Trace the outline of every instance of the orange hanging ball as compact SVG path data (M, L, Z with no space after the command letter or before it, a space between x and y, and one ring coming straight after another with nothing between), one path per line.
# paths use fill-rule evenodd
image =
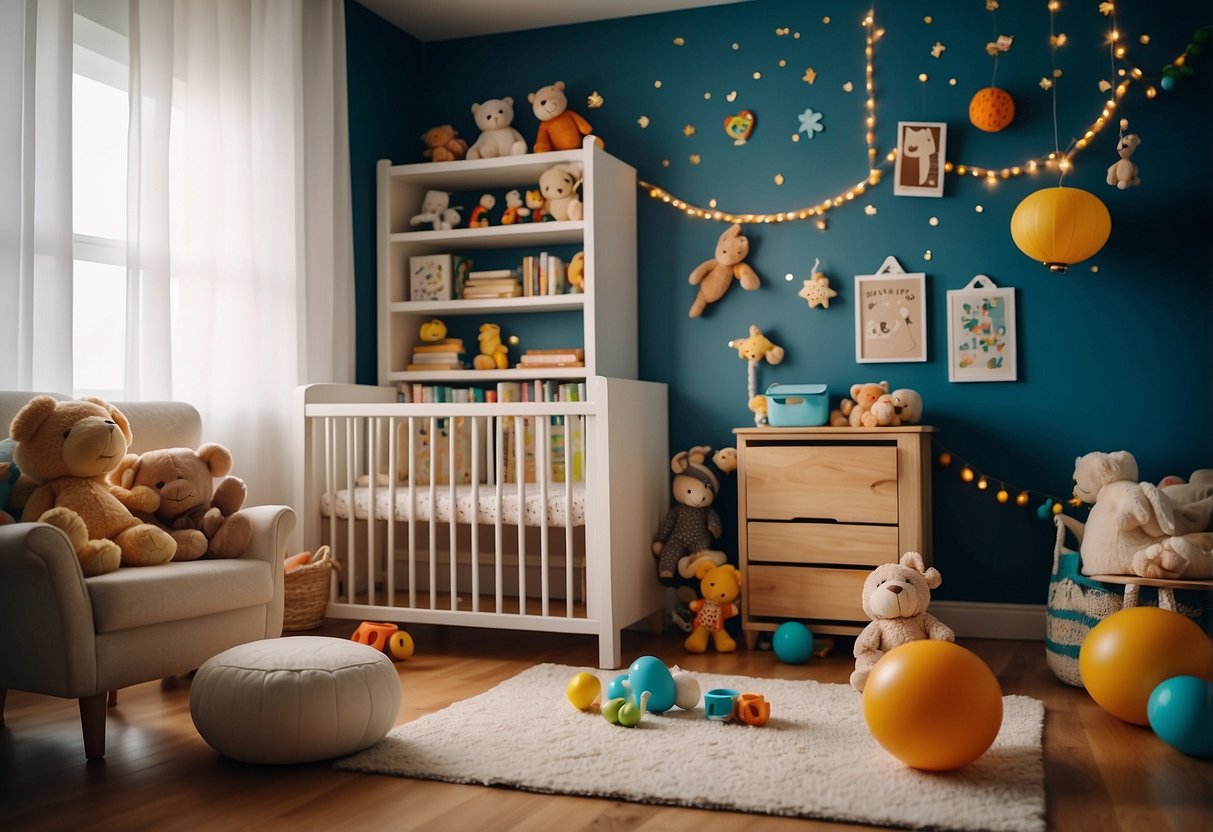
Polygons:
M988 87L978 91L970 101L969 116L971 123L976 127L986 132L998 132L1010 125L1014 118L1015 112L1014 100L1006 91L996 87Z

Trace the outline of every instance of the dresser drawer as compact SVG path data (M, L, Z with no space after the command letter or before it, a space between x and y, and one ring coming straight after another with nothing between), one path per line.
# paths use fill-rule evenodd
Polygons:
M844 522L897 524L898 520L897 451L895 446L788 445L777 446L752 445L746 448L744 485L747 518L764 520L829 519Z
M868 618L862 608L861 596L863 583L870 571L862 569L838 569L769 565L750 565L747 571L747 583L743 588L747 596L749 617L766 617L867 622Z
M747 526L747 558L750 563L829 564L867 566L896 562L900 556L898 549L898 527L890 526L781 522L749 522Z

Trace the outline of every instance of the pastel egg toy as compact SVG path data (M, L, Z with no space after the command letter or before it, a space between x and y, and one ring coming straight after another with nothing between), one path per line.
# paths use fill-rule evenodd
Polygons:
M674 706L676 697L676 686L670 670L660 659L652 656L644 656L637 659L629 668L628 681L631 691L631 696L635 702L647 691L650 695L647 704L647 711L657 714L663 713Z
M579 710L584 711L590 710L592 705L601 693L601 684L597 677L587 672L580 672L571 679L566 687L566 695L572 705Z
M698 706L701 699L701 688L697 679L689 673L676 667L671 669L676 691L674 704L679 708L685 710L690 710Z
M1150 725L1157 736L1169 745L1185 754L1196 757L1213 758L1213 683L1195 676L1185 675L1166 679L1153 690L1147 704L1147 712Z

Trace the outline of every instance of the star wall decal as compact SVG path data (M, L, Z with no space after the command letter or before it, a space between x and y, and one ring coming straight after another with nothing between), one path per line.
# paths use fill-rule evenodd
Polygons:
M803 287L797 294L806 300L810 309L820 306L828 310L830 299L837 296L837 291L829 287L829 280L823 273L815 273L812 278L803 280Z
M807 108L798 116L800 125L796 133L805 132L810 140L814 137L816 133L823 132L825 128L822 122L823 114L815 111L810 108Z
M937 41L930 50L933 57L937 59L941 57L944 51L946 51L946 46Z
M1053 82L1050 78L1042 77L1039 82L1039 86L1044 90L1050 90L1053 86Z
M1101 2L1098 8L1101 14L1108 17L1114 10L1114 4L1111 2Z
M815 82L817 74L813 68L806 68L804 75L802 79L803 81L812 86Z
M684 136L689 137L694 136L696 132L694 125L688 123L684 126L683 130Z
M597 109L602 107L604 103L604 99L598 91L593 91L587 98L587 107L591 109Z
M643 129L648 127L650 123L650 119L645 115L641 115L637 120L638 125Z

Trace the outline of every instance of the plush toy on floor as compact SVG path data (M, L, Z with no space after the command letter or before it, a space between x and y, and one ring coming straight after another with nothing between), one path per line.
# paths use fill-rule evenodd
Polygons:
M703 597L691 603L691 610L696 613L691 634L684 642L685 650L696 653L705 653L710 636L718 652L733 652L736 648L736 643L725 628L725 621L739 614L740 610L735 602L739 598L742 581L741 573L730 564L717 565L707 561L700 561L694 573L700 581L700 591Z
M473 145L467 149L466 158L471 160L483 158L491 158L515 155L524 155L527 151L526 143L521 134L511 126L514 118L513 100L510 96L502 99L491 99L481 103L474 103L471 108L477 126L481 132Z
M850 678L851 685L861 693L873 666L890 650L908 642L921 639L954 641L954 632L926 611L930 601L930 590L941 584L941 574L934 568L926 568L921 555L911 551L903 554L899 563L882 564L872 571L865 580L862 592L862 605L865 612L872 620L856 639L854 647L856 666Z
M653 555L658 558L657 569L659 582L672 586L677 584L676 574L688 579L696 573L696 560L709 559L714 566L724 562L724 553L710 549L713 540L719 538L723 532L720 517L711 506L719 490L719 479L706 463L710 447L696 446L690 450L678 453L671 459L671 469L675 475L672 484L672 495L675 502L663 520L652 546Z
M741 283L743 289L751 291L760 288L760 278L752 268L744 262L749 252L748 238L741 234L741 224L733 224L720 235L717 242L715 256L696 267L689 276L689 284L700 287L689 313L690 318L700 317L708 305L721 299L731 286L735 279Z
M564 82L558 81L551 85L545 86L533 93L528 94L528 100L532 105L534 114L540 123L533 149L535 153L580 148L583 136L589 135L592 131L591 125L577 113L569 109Z

